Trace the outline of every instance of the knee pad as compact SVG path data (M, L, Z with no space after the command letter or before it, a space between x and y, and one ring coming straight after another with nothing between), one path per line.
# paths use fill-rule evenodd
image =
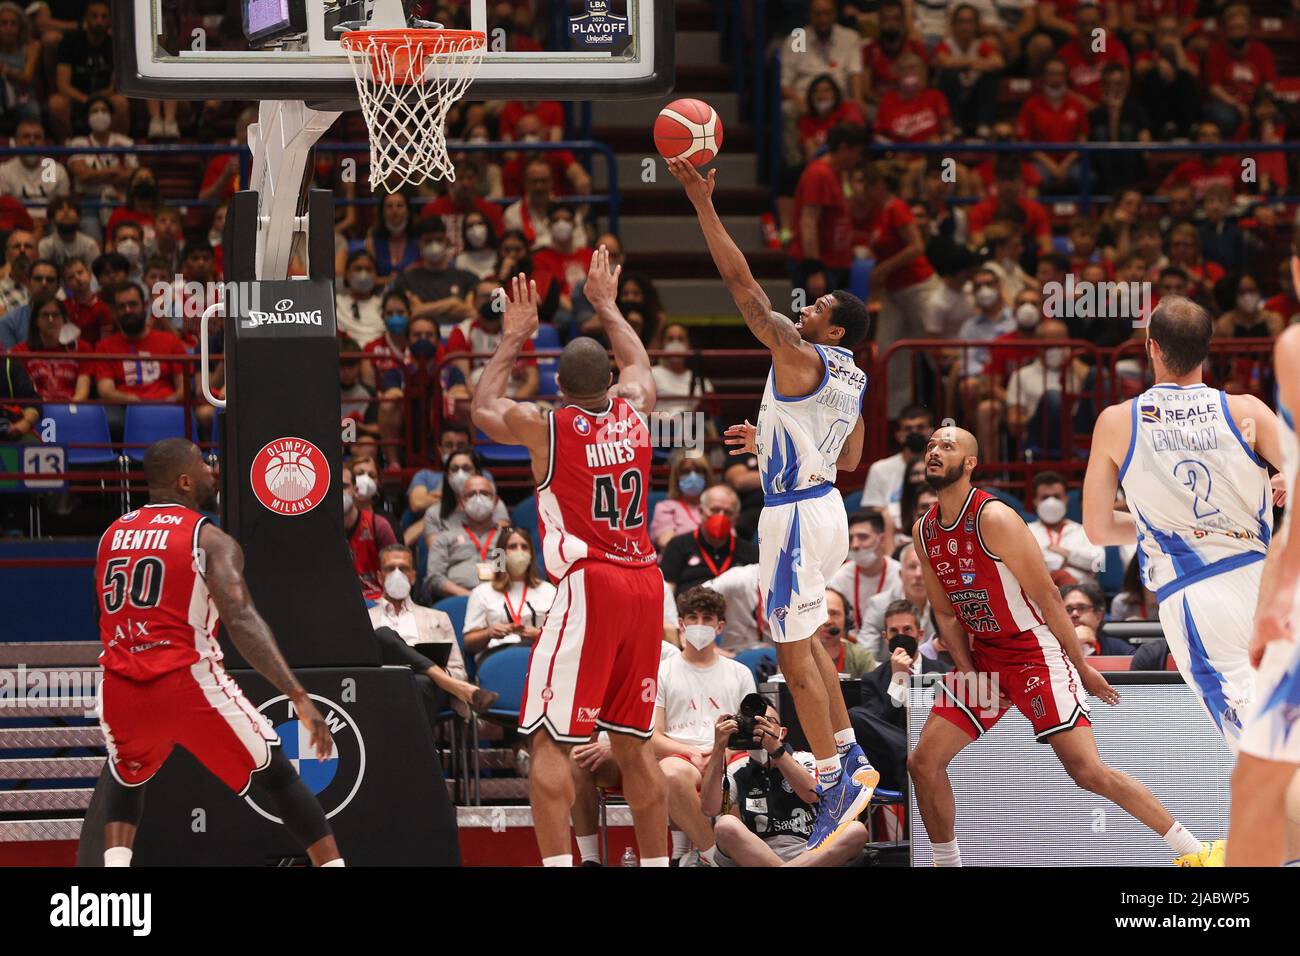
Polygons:
M273 747L271 760L268 765L252 775L250 782L251 787L269 796L283 791L299 779L297 773L284 755L280 747Z
M306 849L332 832L319 803L303 782L279 748L275 748L269 765L253 775L252 784L274 808L288 831Z

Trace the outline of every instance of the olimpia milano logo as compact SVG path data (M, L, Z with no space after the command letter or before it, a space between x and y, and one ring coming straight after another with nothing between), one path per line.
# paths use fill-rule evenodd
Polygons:
M349 804L359 790L364 777L366 762L365 744L359 727L346 710L333 701L315 694L308 694L323 716L334 739L330 754L318 755L312 746L309 728L300 722L289 698L283 695L270 699L258 707L258 711L270 720L279 738L282 751L308 788L318 799L327 818L332 818ZM250 789L244 800L259 814L277 824L283 821L268 808L258 804L255 791Z

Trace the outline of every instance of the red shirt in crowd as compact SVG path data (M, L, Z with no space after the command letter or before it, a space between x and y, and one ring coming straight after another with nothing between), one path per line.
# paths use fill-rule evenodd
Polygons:
M365 344L362 350L371 355L370 361L375 375L375 381L378 382L386 372L399 368L412 360L409 349L399 350L393 342L390 335L387 333Z
M810 161L799 178L795 193L793 217L795 237L789 248L791 256L797 260L806 258L800 234L800 223L803 209L808 206L820 207L818 218L818 240L820 260L824 266L834 269L846 269L852 264L852 226L848 210L841 176L825 157Z
M1067 143L1086 140L1088 131L1087 112L1083 104L1076 96L1068 92L1054 107L1043 93L1036 93L1027 98L1020 111L1017 124L1017 134L1023 140L1033 142Z
M858 230L864 235L877 263L883 262L901 251L907 245L902 229L915 221L908 203L894 196L874 213L858 223ZM932 266L922 253L890 272L883 282L887 290L892 291L910 286L925 280L934 274Z
M936 89L926 88L909 98L894 90L886 92L880 102L876 119L876 132L896 143L922 143L937 139L942 131L942 124L950 115L946 97Z
M132 354L140 358L121 360L102 360L95 365L95 379L111 378L119 391L137 395L142 400L165 400L172 395L175 375L183 373L184 365L158 361L156 357L187 354L184 345L176 335L150 330L134 341L118 331L102 337L95 347L95 352L101 354Z
M564 126L564 113L562 105L555 101L536 101L529 105L524 101L510 101L502 108L499 118L499 129L501 136L511 139L515 139L515 126L524 115L536 115L547 129Z
M560 282L560 294L570 294L573 285L583 280L588 273L593 252L589 247L574 248L570 253L564 253L551 246L544 246L532 252L533 272L532 278L537 282L539 296L544 299L549 290L551 282Z
M984 184L986 196L996 196L997 192L993 159L985 161L975 168L974 172ZM1036 164L1026 160L1021 162L1021 177L1025 186L1029 188L1037 188L1042 185L1043 178Z
M113 211L105 228L105 236L113 237L113 231L119 223L124 221L137 223L145 233L146 242L151 238L154 218L152 213L137 212L124 206L120 206Z
M547 162L551 169L552 177L552 193L557 196L572 195L572 189L567 171L577 160L573 153L566 150L553 150L540 153L541 158ZM528 160L521 154L508 161L502 168L502 193L507 196L522 196L524 192L524 173Z
M72 400L75 394L77 379L82 374L91 374L96 366L94 362L55 359L33 358L23 362L41 400L48 402L62 402ZM38 351L62 351L84 355L94 353L92 347L79 337L74 342L56 349L47 349L42 346ZM24 353L32 351L27 342L21 342L10 351L14 354Z
M916 39L908 38L897 55L891 55L876 41L867 41L862 48L862 58L864 70L870 76L871 88L877 94L897 87L898 81L895 68L898 59L905 52L911 52L920 58L923 63L928 64L929 58L925 45Z
M1192 20L1195 16L1197 0L1129 0L1134 3L1136 19L1140 22L1151 24L1160 16L1172 15L1184 22Z
M69 320L81 330L80 340L91 346L97 343L101 335L111 331L114 321L111 309L97 294L93 294L88 302L82 303L70 297L63 302Z
M798 122L798 135L801 145L813 144L814 152L825 144L829 130L840 123L850 123L866 127L866 120L859 107L851 101L842 100L836 108L823 118L811 113L801 117Z
M234 174L226 181L222 191L218 197L213 197L221 201L229 201L240 188L240 176L238 168L238 157L224 154L212 157L206 165L200 186L200 193L218 182L230 164L234 163L236 167Z
M1282 152L1260 152L1256 157L1261 184L1265 173L1274 186L1285 194L1289 178L1287 168L1287 154ZM1232 141L1245 142L1259 141L1269 143L1282 143L1286 141L1286 127L1281 121L1273 123L1272 128L1257 134L1252 131L1249 122L1242 122L1232 137Z
M1265 302L1264 307L1267 311L1275 312L1282 317L1284 324L1289 325L1296 321L1300 320L1300 302L1294 296L1280 293L1270 298Z
M397 542L395 534L387 519L368 509L359 509L357 521L348 537L348 544L354 566L362 585L363 597L367 600L378 600L382 598L383 592L380 570L379 552L384 548Z
M470 321L467 332L464 324L458 325L449 336L445 352L450 355L457 352L486 353L494 352L501 344L502 330L488 331L479 318ZM469 360L471 369L476 370L487 364L487 357L477 357ZM522 375L524 366L529 363L521 357L512 371L512 377ZM532 340L528 340L524 344L521 354L532 353L536 351Z
M1041 347L1036 344L1035 334L1032 330L1026 333L1018 329L996 336L990 343L988 347L990 358L987 368L988 373L1000 382L1005 383L1011 372L1033 361L1041 353Z
M1196 198L1200 200L1210 188L1216 185L1226 186L1234 194L1240 169L1239 165L1230 154L1216 154L1211 162L1206 163L1200 157L1185 160L1176 165L1161 184L1160 189L1165 190L1175 185L1182 184L1190 185Z
M1128 69L1130 65L1128 53L1124 45L1118 42L1107 42L1103 52L1093 52L1090 45L1087 52L1080 50L1077 42L1063 45L1057 54L1066 64L1069 88L1094 102L1099 102L1102 95L1102 71L1109 63L1116 63Z
M450 195L444 195L425 206L419 218L425 218L436 215L442 216L447 229L447 239L453 246L460 247L464 220L466 213L457 208ZM500 207L480 196L474 196L472 205L475 211L481 213L489 223L495 236L499 239L505 230L504 217Z
M1235 57L1225 41L1219 40L1209 46L1204 55L1202 73L1207 91L1211 86L1218 85L1240 102L1249 104L1258 88L1265 83L1276 83L1277 73L1272 53L1262 42L1252 40L1247 42L1243 55L1239 58Z
M1016 202L1025 214L1024 232L1037 238L1046 237L1050 238L1051 232L1050 218L1044 206L1032 199L1022 197ZM981 235L993 219L998 209L998 198L990 197L969 207L967 216L968 230L975 235Z

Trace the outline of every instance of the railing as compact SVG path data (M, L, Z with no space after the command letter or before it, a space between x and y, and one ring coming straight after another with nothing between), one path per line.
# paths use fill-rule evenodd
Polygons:
M448 142L449 153L493 153L567 150L584 156L599 154L604 161L607 172L607 190L602 193L563 197L566 203L585 205L601 205L606 206L609 232L617 234L620 204L616 158L612 148L606 143L586 139L559 142L509 143L488 143ZM244 145L178 144L105 147L94 145L84 147L50 146L0 148L0 157L19 155L37 155L43 157L115 154L174 158L178 155L238 155L241 163L241 182L250 183L251 152ZM319 152L369 156L369 144L365 142L347 143L321 142L313 148ZM123 205L122 201L85 197L81 201L82 209L116 208ZM336 198L336 206L374 206L382 203L382 197L371 196L352 199ZM175 200L180 206L200 208L215 207L223 203L218 200L203 200L196 198ZM417 196L410 199L412 206L419 207L436 200L436 196ZM502 206L515 202L520 197L510 196L488 200ZM42 209L48 202L27 200L25 206Z

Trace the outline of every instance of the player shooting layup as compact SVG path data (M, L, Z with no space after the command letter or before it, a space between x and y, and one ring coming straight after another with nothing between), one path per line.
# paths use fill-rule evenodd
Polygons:
M664 584L647 531L646 507L651 451L646 417L655 405L656 391L645 346L614 305L619 271L609 272L609 253L603 245L593 255L584 293L601 318L620 370L618 384L613 386L608 352L592 338L578 337L566 345L558 365L558 384L566 406L554 412L504 397L510 370L538 324L536 284L516 276L504 310L502 343L483 371L472 401L472 420L495 441L527 447L537 485L542 548L548 572L557 580L557 594L531 655L520 720L520 731L531 736L530 796L536 835L544 866L572 866L569 825L574 796L568 748L588 741L597 727L607 730L632 813L643 866L668 866L666 785L649 743L653 731L655 690L661 648Z
M706 181L688 161L668 158L667 163L693 203L715 264L750 329L772 352L773 362L758 417L756 445L765 503L759 522L760 586L780 669L786 680L818 767L818 813L807 848L824 847L866 807L879 777L856 743L834 664L813 635L826 620L825 584L848 557L847 513L834 483L838 467L856 469L862 454L864 426L860 411L868 377L855 364L851 350L867 333L868 318L863 302L842 289L823 296L800 311L797 323L775 312L710 202L716 173L711 169ZM728 434L744 433L746 426L735 426Z
M1292 326L1279 337L1275 346L1275 375L1278 385L1279 438L1287 513L1266 558L1249 662L1258 669L1255 706L1245 719L1232 786L1232 805L1227 854L1228 866L1300 864L1300 729L1300 608L1297 604L1297 583L1300 579L1300 535L1295 528L1296 492L1300 474L1300 441L1297 437L1296 415L1300 413L1300 327ZM1293 279L1300 283L1300 255L1291 259Z
M908 764L917 802L939 866L962 865L955 833L955 800L946 768L960 751L993 727L1013 704L1031 724L1037 740L1050 745L1077 785L1112 801L1159 834L1179 856L1179 865L1201 865L1210 852L1176 821L1144 785L1100 760L1082 690L1113 706L1120 697L1100 673L1087 664L1060 595L1046 568L1041 550L1023 519L996 497L971 485L970 476L979 463L976 438L963 429L946 427L933 432L925 454L927 483L939 493L939 501L912 528L914 547L924 563L926 589L944 645L954 660L955 671L946 676Z
M286 664L267 625L256 610L243 578L243 554L239 544L198 512L214 500L215 478L196 446L184 438L170 438L149 446L143 463L150 503L113 521L99 542L96 566L104 675L99 703L101 724L108 753L104 866L128 866L143 809L145 786L179 743L236 793L256 789L318 866L344 866L322 809L278 747L277 733L225 672L215 634L218 620L224 622L234 645L250 664L292 702L317 754L331 754L334 743L323 718Z
M1273 494L1264 462L1281 463L1277 417L1253 395L1229 395L1202 383L1202 368L1212 336L1212 321L1204 309L1184 297L1166 296L1151 315L1146 344L1156 384L1136 398L1105 409L1098 418L1083 491L1084 523L1089 539L1102 546L1137 542L1142 584L1156 593L1163 632L1180 671L1228 742L1235 750L1247 708L1254 697L1254 674L1249 658L1251 627L1259 596L1263 562L1271 539ZM1122 484L1129 512L1114 511L1116 488Z

